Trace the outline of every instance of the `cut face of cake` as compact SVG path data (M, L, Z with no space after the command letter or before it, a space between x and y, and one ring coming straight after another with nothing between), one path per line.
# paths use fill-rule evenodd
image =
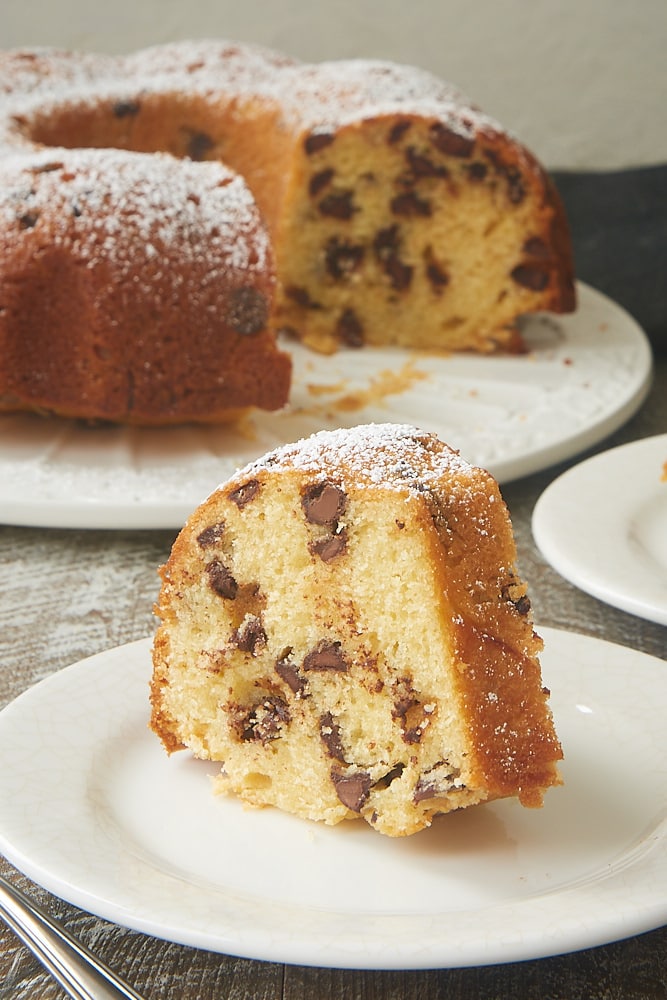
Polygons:
M217 787L255 806L271 805L302 817L331 824L360 817L381 833L400 837L429 826L436 815L501 797L516 796L526 806L540 806L545 789L560 782L556 763L562 756L542 682L538 657L542 643L533 630L526 588L515 571L515 549L508 511L493 477L464 460L432 435L408 426L385 424L322 433L276 450L238 473L196 509L178 537L162 574L151 690L153 728L169 752L186 747L198 757L222 762Z

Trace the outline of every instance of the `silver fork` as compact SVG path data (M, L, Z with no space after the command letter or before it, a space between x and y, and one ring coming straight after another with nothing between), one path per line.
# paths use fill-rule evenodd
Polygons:
M8 882L0 875L0 916L19 938L32 952L73 1000L142 1000L141 996L115 974L63 928L59 927L44 911Z

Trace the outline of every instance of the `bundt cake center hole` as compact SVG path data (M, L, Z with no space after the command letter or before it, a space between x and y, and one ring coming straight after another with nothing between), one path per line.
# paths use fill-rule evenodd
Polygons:
M17 122L19 129L27 139L45 146L71 149L82 148L114 148L143 153L169 153L173 156L197 161L221 159L219 126L215 126L205 106L196 102L179 99L172 95L148 95L144 98L71 102L55 106Z

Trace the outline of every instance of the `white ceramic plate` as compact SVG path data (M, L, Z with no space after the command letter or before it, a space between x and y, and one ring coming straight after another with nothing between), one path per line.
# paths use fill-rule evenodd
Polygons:
M517 357L437 356L392 349L344 350L331 357L319 356L297 345L287 345L294 357L294 378L290 406L277 414L255 413L237 428L187 426L163 429L86 426L76 422L23 415L0 417L0 522L51 527L128 528L178 528L201 501L237 468L277 445L304 437L319 429L382 421L410 423L435 432L471 462L486 467L502 482L535 472L595 444L626 421L642 403L650 386L652 359L648 339L634 320L614 302L585 285L580 285L578 312L562 318L538 314L529 319L524 330L530 353Z
M660 926L667 918L667 731L663 723L667 694L667 665L658 659L591 638L545 629L543 668L565 754L563 787L548 792L543 810L526 810L512 799L444 816L428 830L409 838L387 839L360 822L329 828L270 810L245 810L237 800L213 796L208 777L217 767L182 753L168 758L147 726L149 639L105 652L50 676L0 712L0 848L18 868L59 896L106 919L177 942L252 958L331 967L394 968L448 967L516 961L593 946Z
M614 448L581 462L560 476L542 494L534 509L532 523L534 538L545 558L563 577L584 591L615 607L658 623L667 624L667 433Z

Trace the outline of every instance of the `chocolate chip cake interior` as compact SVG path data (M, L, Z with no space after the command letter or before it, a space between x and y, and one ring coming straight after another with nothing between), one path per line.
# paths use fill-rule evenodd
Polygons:
M575 296L567 226L557 193L532 156L496 129L466 134L448 129L439 118L398 112L340 128L337 132L306 135L295 174L301 181L293 186L277 237L279 268L277 322L316 349L331 352L341 345L394 344L406 347L485 352L523 350L517 322L522 315L544 309L565 313L575 308Z
M428 433L389 423L323 433L270 453L214 492L193 514L178 537L162 574L151 690L153 728L169 752L183 748L222 765L216 787L256 806L272 805L298 816L331 824L360 817L383 834L403 837L430 825L436 815L501 797L516 796L526 806L540 806L545 789L559 783L557 765L561 752L542 683L538 656L542 645L533 628L526 587L517 574L510 519L495 481Z

